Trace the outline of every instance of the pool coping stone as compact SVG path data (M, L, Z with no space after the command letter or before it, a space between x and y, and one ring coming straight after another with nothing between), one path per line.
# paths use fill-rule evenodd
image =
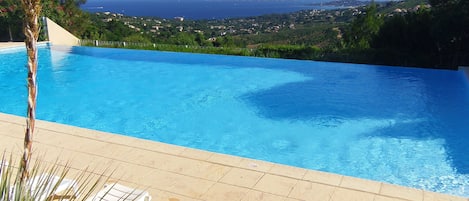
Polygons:
M335 201L344 200L363 200L428 201L432 200L447 201L469 201L469 199L374 181L295 167L257 160L157 142L66 125L38 120L36 126L36 132L33 146L34 154L40 155L43 160L52 162L57 160L61 163L67 163L73 170L82 170L87 167L99 173L106 169L115 169L112 178L126 185L147 189L156 201L167 200L173 201L182 200L206 201L213 200L286 200L290 201L307 200ZM8 114L0 113L0 150L18 155L22 152L25 118Z

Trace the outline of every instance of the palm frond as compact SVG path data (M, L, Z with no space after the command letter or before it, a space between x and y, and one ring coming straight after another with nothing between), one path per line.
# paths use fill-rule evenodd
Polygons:
M105 172L98 174L88 171L88 168L82 170L73 178L67 178L71 169L69 165L60 165L58 160L53 163L47 163L40 157L34 161L33 165L30 170L30 174L25 183L21 183L21 169L14 166L16 164L12 154L9 157L4 153L0 162L0 200L5 201L38 201L61 200L85 200L93 195L93 193L109 179L110 175L106 175Z

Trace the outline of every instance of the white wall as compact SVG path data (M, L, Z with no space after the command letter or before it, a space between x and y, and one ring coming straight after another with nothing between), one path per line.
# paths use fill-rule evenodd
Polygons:
M46 16L47 31L49 42L53 45L61 45L72 46L76 46L80 44L80 39L76 37L72 34L54 22L48 18Z

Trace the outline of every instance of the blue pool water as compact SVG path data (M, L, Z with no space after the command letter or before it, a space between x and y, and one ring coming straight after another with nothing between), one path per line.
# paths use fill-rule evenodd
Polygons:
M462 71L431 70L336 63L162 52L80 47L68 48L52 46L40 48L39 89L37 117L40 119L218 152L381 181L467 197L469 197L469 83ZM26 100L25 77L25 50L0 50L0 112L24 116Z

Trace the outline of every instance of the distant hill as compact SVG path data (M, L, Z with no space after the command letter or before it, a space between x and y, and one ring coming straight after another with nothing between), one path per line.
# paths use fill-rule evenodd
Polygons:
M357 7L369 5L369 4L373 2L371 0L367 1L357 0L334 0L336 1L331 1L319 3L313 3L308 5L317 6L321 6L340 7ZM393 10L397 8L412 8L418 5L424 4L428 4L428 0L408 0L394 1L388 0L390 1L375 1L375 3L380 4L386 5L386 6L389 10Z
M425 5L429 4L429 1L427 0L404 0L400 1L397 1L387 2L385 8L379 11L382 13L387 14L394 12L397 9L412 9L420 5Z
M363 6L367 5L371 3L371 1L350 0L349 0L335 0L337 1L332 1L326 2L309 4L309 5L316 6L323 6L340 7L354 7Z

